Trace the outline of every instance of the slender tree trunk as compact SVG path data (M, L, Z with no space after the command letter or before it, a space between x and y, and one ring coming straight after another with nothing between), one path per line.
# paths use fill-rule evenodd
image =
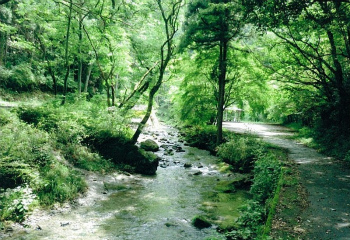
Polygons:
M137 129L134 134L131 141L134 145L136 143L145 126L151 115L153 107L154 97L161 85L164 73L160 73L160 75L156 85L152 87L148 99L148 103L146 113L143 118L139 124Z
M111 105L110 87L107 79L105 79L106 88L107 100L107 106L110 107Z
M70 29L71 25L72 13L73 0L70 0L69 9L69 13L67 27L66 39L65 48L65 62L66 72L64 80L63 98L61 104L64 105L66 100L67 88L69 86L67 86L70 69L69 62L69 54L68 56L69 50L68 52L69 45Z
M173 40L174 36L177 31L177 20L182 1L183 0L179 0L173 3L172 10L167 17L164 9L162 5L162 0L156 0L164 22L165 31L166 37L165 41L160 48L160 58L161 58L160 62L159 73L157 81L155 85L151 88L148 99L148 104L147 108L146 113L142 120L139 124L137 129L134 134L131 140L134 145L136 143L139 137L147 122L151 115L153 106L154 98L155 95L159 89L163 81L165 71L170 60L173 56Z
M110 106L115 106L115 86L113 85L111 85L110 89L111 87L111 92L112 104L111 102L112 105Z
M57 80L55 76L55 74L50 63L48 63L48 70L51 77L53 81L54 95L57 96Z
M226 78L227 64L227 44L229 44L225 41L221 41L220 44L219 65L219 72L218 87L219 91L218 96L218 100L217 121L217 135L216 144L218 145L222 143L223 134L222 133L223 113L224 113L225 93Z
M79 58L78 75L78 94L81 95L82 77L82 67L83 63L82 58L82 53L81 49L82 41L82 19L80 16L79 27L79 34L78 32L79 38L79 44L78 48Z
M90 78L93 66L93 64L89 64L88 70L85 80L84 89L84 93L87 93L89 80Z

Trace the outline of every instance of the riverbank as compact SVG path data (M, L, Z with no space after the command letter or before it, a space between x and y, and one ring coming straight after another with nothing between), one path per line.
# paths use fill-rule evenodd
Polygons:
M140 140L151 138L158 142L161 148L157 153L162 159L155 176L144 176L136 174L113 173L109 175L85 173L89 188L86 195L72 202L47 210L37 210L20 225L13 226L0 238L7 239L124 239L204 239L208 238L225 239L223 235L215 231L219 224L229 222L233 225L239 214L239 206L246 202L245 192L229 193L223 193L215 188L218 184L233 178L232 174L220 172L222 165L218 165L218 159L205 151L189 147L177 141L177 130L168 128L149 131ZM193 218L197 216L209 216L218 219L210 228L198 229L192 225ZM185 168L186 163L192 166ZM226 203L229 196L230 204Z

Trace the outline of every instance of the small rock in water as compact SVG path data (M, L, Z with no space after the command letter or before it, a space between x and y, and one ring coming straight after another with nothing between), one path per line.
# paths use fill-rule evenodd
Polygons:
M200 162L197 167L199 168L203 168L203 166Z
M193 175L201 175L203 173L200 171L196 171L198 172L193 173Z
M69 225L71 223L67 222L65 223L60 223L61 227L64 227Z
M161 166L160 167L164 168L168 167L168 164L164 163L163 163L159 165Z
M179 164L181 162L177 160L174 161L175 164Z
M184 166L186 168L191 168L192 166L192 164L190 163L185 163Z

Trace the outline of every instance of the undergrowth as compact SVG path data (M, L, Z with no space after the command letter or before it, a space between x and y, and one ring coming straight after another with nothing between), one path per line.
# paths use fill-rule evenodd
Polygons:
M62 202L75 198L79 192L84 192L86 185L80 174L58 161L54 156L55 149L53 140L50 134L20 121L15 114L5 110L1 110L2 122L0 129L0 147L0 160L0 200L0 221L10 220L15 221L23 221L26 214L32 207L39 204L44 205L51 205L57 202Z
M12 111L0 109L0 204L0 222L9 221L22 222L31 209L39 205L44 206L50 206L56 203L61 203L72 200L86 190L86 183L80 172L71 167L73 166L90 171L106 172L115 169L115 164L108 159L100 155L87 139L94 139L103 142L107 139L114 138L128 140L131 135L130 130L127 126L126 119L120 115L118 111L108 112L104 104L104 100L97 96L89 102L84 99L70 97L63 107L58 99L39 106L29 106L25 105Z

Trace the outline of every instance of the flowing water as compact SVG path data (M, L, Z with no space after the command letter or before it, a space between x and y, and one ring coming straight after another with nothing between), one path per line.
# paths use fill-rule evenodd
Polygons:
M47 211L37 211L25 222L29 227L22 229L14 228L14 232L8 233L3 239L111 239L115 240L120 239L124 240L133 239L151 240L202 239L225 239L216 230L217 226L226 227L232 226L239 215L238 207L242 205L249 195L245 192L224 193L217 187L233 179L234 175L227 173L223 173L219 171L222 167L216 157L212 156L206 151L200 150L186 146L178 142L177 133L174 129L164 127L155 131L150 131L147 135L143 135L141 140L151 138L157 141L161 146L161 150L157 153L162 160L155 176L145 176L116 173L105 176L93 174L87 174L87 180L89 184L89 191L85 197L78 199L75 203ZM198 229L192 225L192 219L196 216L206 216L214 223L212 227L202 229ZM184 168L185 163L191 164L192 167Z

